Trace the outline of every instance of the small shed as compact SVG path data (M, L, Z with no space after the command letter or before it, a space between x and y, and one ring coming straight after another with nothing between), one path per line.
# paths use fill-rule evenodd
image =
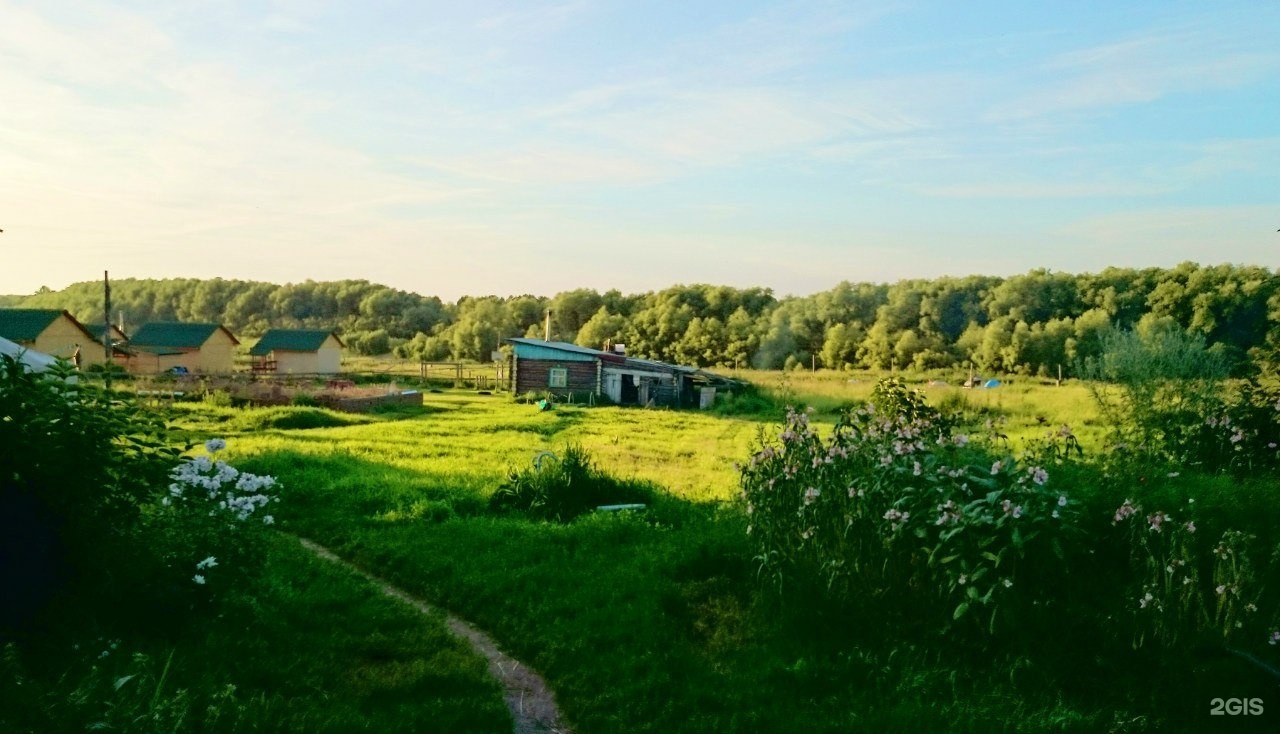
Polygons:
M334 331L327 330L269 329L250 351L254 372L281 374L339 374L344 345Z
M696 368L628 357L613 351L603 351L567 343L525 338L508 338L513 347L510 374L511 389L516 394L549 392L560 397L586 399L590 396L603 397L614 403L624 405L649 405L683 407L699 405L703 394L700 388L710 386L729 387L735 382Z
M516 394L549 392L559 397L586 400L588 395L602 395L603 364L620 365L625 362L625 357L568 343L525 338L510 338L505 340L513 345L510 374L511 390Z
M191 323L154 322L143 325L128 342L130 371L140 373L162 373L177 367L192 373L230 373L233 368L235 347L240 343L224 326L212 323Z
M0 309L0 336L26 348L72 361L83 367L107 361L103 349L90 331L66 310L48 309Z

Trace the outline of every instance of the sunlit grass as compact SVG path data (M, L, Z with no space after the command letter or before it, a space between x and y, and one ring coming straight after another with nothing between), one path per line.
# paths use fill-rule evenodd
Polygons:
M1025 659L967 660L963 652L926 649L906 630L903 638L833 650L831 640L807 635L809 609L779 609L764 600L740 512L717 501L734 497L738 482L733 463L745 459L758 432L776 429L773 408L747 417L637 408L560 406L546 412L504 397L448 390L424 395L424 413L301 430L253 429L255 411L192 408L179 420L193 432L226 430L235 463L282 478L285 500L279 513L283 530L310 534L379 573L474 620L547 674L576 730L598 732L792 731L799 720L807 731L1091 731L1112 729L1117 716L1144 722L1160 691L1097 692L1083 673L1065 699L1060 683L1008 671L1009 664L1033 665ZM671 497L636 515L590 515L566 525L492 516L486 501L511 467L525 467L539 451L557 451L570 443L585 446L599 466L618 477L653 481ZM1095 445L1102 431L1085 385L1016 380L999 388L974 390L916 382L934 404L1006 421L1000 427L1016 445L1066 423ZM868 399L877 375L819 374L755 374L783 402L817 406L819 428L829 427L837 409ZM1201 505L1228 508L1236 486L1205 482ZM1097 491L1091 477L1081 474L1081 499ZM1098 497L1106 515L1112 498ZM866 620L848 620L852 631Z

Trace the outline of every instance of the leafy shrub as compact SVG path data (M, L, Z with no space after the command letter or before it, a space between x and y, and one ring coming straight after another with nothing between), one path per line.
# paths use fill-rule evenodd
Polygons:
M297 407L319 407L320 404L314 396L306 393L297 393L290 399L290 404Z
M1223 355L1206 348L1203 339L1169 328L1113 334L1105 340L1103 354L1085 370L1095 380L1090 387L1096 403L1109 424L1115 452L1109 458L1114 471L1139 473L1157 466L1190 467L1211 472L1226 471L1240 476L1280 469L1280 389L1254 376L1238 382L1234 390L1226 383L1227 363Z
M74 370L65 365L45 373L30 373L19 361L0 357L0 502L6 510L0 516L0 624L21 624L64 584L91 583L107 598L126 593L119 581L130 572L123 560L136 545L141 506L164 479L178 452L165 445L165 426L126 397L76 379Z
M1162 510L1148 511L1128 498L1114 512L1113 523L1127 534L1131 571L1125 606L1132 611L1134 623L1133 644L1136 649L1150 642L1169 650L1194 644L1260 646L1264 641L1275 645L1273 638L1280 621L1280 609L1276 609L1277 598L1264 582L1280 570L1280 546L1264 560L1265 551L1252 534L1230 528L1215 537L1205 538L1208 523L1197 523L1192 502L1185 504L1177 514Z
M1207 416L1220 412L1222 381L1228 374L1228 367L1221 355L1208 350L1202 337L1188 334L1179 328L1153 328L1112 333L1103 338L1101 355L1081 368L1082 375L1090 379L1090 390L1104 418L1110 426L1112 443L1141 462L1184 463L1196 427Z
M1065 457L1071 432L1063 430L1036 453L1020 458L1005 455L997 460L971 448L967 435L957 434L916 394L891 377L876 388L876 399L892 412L882 412L874 403L844 414L825 441L810 425L807 413L789 410L777 442L765 441L741 472L742 497L751 522L746 531L755 541L762 573L784 587L840 604L875 598L896 598L903 602L947 609L949 619L962 620L984 608L986 628L993 631L1002 605L1028 597L1021 587L1024 563L1047 556L1068 532L1075 509L1065 494L1049 487L1048 460ZM1034 580L1040 568L1026 574Z
M784 410L784 405L757 386L749 383L744 383L728 391L718 394L716 401L711 410L715 415L734 416L779 416Z
M585 449L577 445L568 445L559 456L548 451L541 452L535 456L531 467L523 469L510 468L506 481L490 497L490 508L497 511L518 510L537 518L565 522L600 505L650 502L652 490L642 485L617 479L596 467Z
M368 422L366 418L313 407L277 407L248 412L236 419L233 424L237 429L247 431L277 429L286 430L324 428L348 426Z
M113 381L133 381L134 375L126 370L121 364L114 363L97 363L86 366L82 371L83 374L97 378L104 378L109 375Z
M921 391L911 388L899 377L888 377L879 381L873 389L870 403L883 415L894 416L912 423L927 423L942 435L950 436L950 423L942 420L942 415L939 410L929 405L925 396Z
M228 408L233 407L234 401L232 396L228 390L211 390L204 394L202 401L206 406L221 408Z
M1215 471L1225 471L1241 476L1280 470L1280 391L1263 385L1254 377L1242 383L1236 392L1208 405L1210 414L1195 414L1191 423L1179 431L1180 457L1185 463Z

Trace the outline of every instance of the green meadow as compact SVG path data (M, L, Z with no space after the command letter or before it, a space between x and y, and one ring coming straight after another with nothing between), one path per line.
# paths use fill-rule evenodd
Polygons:
M488 631L503 649L542 672L576 732L1138 732L1207 730L1209 698L1247 691L1256 682L1229 661L1166 665L1118 640L1100 638L1109 622L1091 618L1092 581L1083 574L1055 626L1028 627L1017 640L947 640L908 609L870 602L857 612L780 592L761 575L739 494L739 464L780 431L783 405L812 406L816 430L829 433L840 410L866 401L876 381L870 374L789 372L745 374L762 387L756 401L734 398L707 412L560 405L546 412L503 396L451 390L425 392L423 406L358 417L309 407L231 408L200 401L161 406L179 440L227 439L226 459L240 468L277 477L282 486L274 539L259 582L202 627L160 636L118 633L121 653L100 660L67 652L71 639L51 633L41 643L52 655L40 666L9 653L8 674L39 693L6 722L16 731L42 731L32 700L69 730L100 721L118 731L510 731L498 684L485 677L483 661L445 632L440 617L421 617L347 572L311 557L294 538L315 539L341 556ZM985 391L919 383L931 403L963 415L975 429L992 420L1012 450L1068 423L1089 453L1102 448L1103 430L1086 386L1027 380ZM562 523L489 508L490 495L544 451L560 456L571 446L583 448L600 471L638 488L648 499L643 511L595 512ZM1208 475L1171 478L1156 491L1173 500L1194 493L1209 516L1236 517L1274 497L1274 476L1241 483ZM1124 498L1090 466L1063 467L1057 480L1103 521ZM1272 508L1251 523L1263 529L1277 516ZM1116 574L1115 569L1081 567L1079 573ZM92 633L78 645L108 645Z

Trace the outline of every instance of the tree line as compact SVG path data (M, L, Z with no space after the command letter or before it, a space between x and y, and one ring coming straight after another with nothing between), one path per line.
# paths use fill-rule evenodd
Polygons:
M1198 338L1237 367L1280 348L1280 272L1259 266L1181 264L1172 268L1108 268L1098 273L1068 274L1039 269L1010 277L976 276L905 280L890 284L842 282L829 290L807 296L779 298L769 289L693 284L636 294L580 288L551 296L466 296L453 303L360 280L286 284L216 279L119 280L112 283L113 311L122 314L127 328L154 320L217 321L239 334L256 335L271 327L337 329L355 352L369 354L393 352L407 358L486 361L506 336L542 337L549 312L550 338L598 348L608 342L625 344L631 355L706 367L931 369L961 367L987 372L1054 374L1060 364L1066 372L1099 353L1105 336L1116 330L1181 331ZM0 305L67 309L83 321L102 319L102 283L86 282L60 290L0 298Z

